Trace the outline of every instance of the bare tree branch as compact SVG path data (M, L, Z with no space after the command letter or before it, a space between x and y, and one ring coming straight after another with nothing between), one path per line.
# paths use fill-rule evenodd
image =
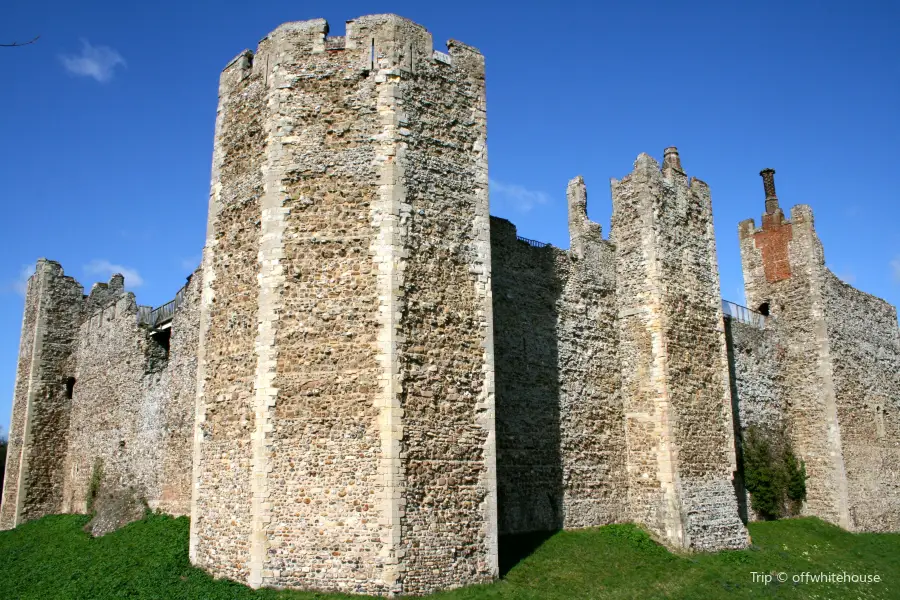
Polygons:
M0 47L20 47L28 45L33 43L39 39L41 35L38 35L30 41L23 43L14 42L10 44L0 44Z

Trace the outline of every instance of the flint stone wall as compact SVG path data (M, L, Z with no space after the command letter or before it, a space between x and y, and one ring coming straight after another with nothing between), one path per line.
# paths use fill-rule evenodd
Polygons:
M205 255L172 322L168 353L161 334L139 324L139 308L120 277L94 287L89 295L55 263L40 260L26 297L0 528L57 511L83 511L93 465L102 461L106 488L132 488L152 506L176 514L191 513L190 559L216 576L268 586L379 594L420 594L494 579L498 573L498 535L637 520L673 547L701 550L743 547L748 542L735 497L735 436L751 424L787 429L810 474L807 511L848 527L876 530L900 529L897 437L900 433L900 340L893 308L840 282L827 270L808 207L796 207L785 221L769 178L763 228L741 224L741 248L749 304L770 303L776 324L765 332L722 320L709 188L682 171L676 148L666 149L663 165L642 154L623 181L613 180L613 231L609 242L587 217L586 190L579 176L567 188L571 248L567 251L517 239L514 225L488 216L484 59L476 50L453 40L438 54L426 29L396 15L373 15L349 21L344 38L328 38L324 19L284 24L228 65L221 76Z
M841 431L838 423L833 376L833 361L825 319L824 278L824 251L814 229L813 215L809 206L797 205L792 208L790 220L785 219L780 208L774 207L772 213L764 215L762 227L756 228L753 220L743 221L739 227L743 271L748 305L754 308L766 303L777 324L781 345L779 359L789 437L795 452L805 463L808 476L807 497L801 514L816 516L846 528L851 528L847 499L848 490L841 448Z
M496 573L496 508L493 439L493 382L483 60L477 51L451 41L448 61L434 60L431 36L424 28L394 15L375 15L349 21L345 43L325 42L325 20L284 24L263 40L255 54L243 53L222 74L204 268L191 559L214 574L250 583L366 593L419 593L492 579Z
M70 400L67 395L67 381L74 369L73 357L77 327L81 317L83 288L73 278L66 276L58 263L41 259L27 284L25 306L11 419L4 486L0 514L0 529L9 529L23 522L59 511L63 488L64 468L70 424Z
M83 287L71 277L65 276L58 262L39 260L35 275L29 280L10 439L11 445L0 525L4 528L54 512L86 512L88 487L95 463L102 462L104 493L113 496L128 486L150 506L174 514L186 514L189 507L190 455L195 379L198 285L188 285L184 302L174 315L169 353L152 335L149 327L140 324L134 295L124 291L124 277L115 274L109 283L95 283L89 296L83 296Z
M686 177L674 149L667 149L663 168L645 153L638 157L633 172L620 181L612 180L613 208L611 241L615 244L622 385L628 449L629 499L633 517L674 546L701 549L745 547L749 540L739 517L732 480L736 468L726 347L713 230L711 202L707 184Z
M628 519L625 461L624 416L619 391L613 250L596 229L596 251L579 257L577 251L566 251L550 246L536 247L517 239L515 225L494 216L492 222L492 261L497 397L499 532L505 534L594 526Z
M764 328L727 318L724 320L728 350L733 421L736 439L737 467L735 486L741 517L745 520L757 520L761 517L752 510L752 503L744 482L741 437L750 427L757 427L763 432L781 433L787 425L785 389L781 365L785 352L777 334L777 322L771 319L767 320Z
M832 357L837 410L847 482L850 519L855 530L884 532L900 530L900 330L898 326L896 309L885 301L855 289L826 270L824 291L828 337Z
M765 429L777 430L784 425L785 397L780 365L784 357L784 349L778 338L776 331L777 323L770 319L764 328L727 318L725 321L733 401L737 408L736 427L742 430L755 426Z
M87 495L95 463L102 464L102 485L111 495L131 487L136 498L176 516L186 514L189 508L190 450L195 382L195 366L199 277L193 277L186 290L185 299L172 321L168 351L148 326L139 322L135 296L120 285L98 286L86 302L87 312L78 330L70 429L62 490L61 512L86 512Z

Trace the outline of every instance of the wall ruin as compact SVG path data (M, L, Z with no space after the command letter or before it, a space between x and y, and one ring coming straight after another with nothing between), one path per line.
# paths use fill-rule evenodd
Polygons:
M189 507L190 443L192 434L195 380L198 283L188 285L171 322L164 329L155 331L141 320L142 308L136 304L134 295L124 290L124 277L115 274L109 283L95 284L87 297L79 283L64 274L60 264L42 259L28 283L17 389L11 427L11 450L6 471L14 477L6 481L0 526L8 528L23 521L58 512L86 512L89 486L96 463L102 465L102 485L111 493L130 488L151 507L175 514L187 514Z
M499 532L503 534L593 526L629 519L625 473L624 415L619 390L619 368L617 348L614 248L602 238L599 225L587 219L584 181L577 178L570 183L568 191L572 245L570 252L517 237L514 225L502 219L492 218L492 259L497 397Z
M620 181L612 180L613 209L611 239L616 247L619 347L626 428L629 502L633 518L673 546L692 549L739 548L749 543L747 533L739 518L732 480L736 468L727 357L709 189L705 182L685 176L676 148L667 148L662 167L645 153L639 156L631 173Z
M900 330L897 325L897 310L885 301L860 291L843 282L829 271L825 271L825 317L833 363L837 416L841 431L842 452L848 485L848 508L851 524L857 530L885 532L900 530Z

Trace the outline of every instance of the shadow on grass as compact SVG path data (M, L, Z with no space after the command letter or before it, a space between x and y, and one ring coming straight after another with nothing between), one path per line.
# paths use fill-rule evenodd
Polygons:
M557 533L556 529L552 531L543 531L499 536L499 561L500 577L503 578L514 567L523 560L535 552L544 542Z

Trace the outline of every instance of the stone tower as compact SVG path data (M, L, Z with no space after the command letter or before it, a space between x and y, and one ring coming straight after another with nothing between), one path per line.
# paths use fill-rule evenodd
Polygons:
M612 180L613 207L611 240L616 246L619 352L627 450L626 467L632 520L647 526L668 544L680 548L702 550L745 547L749 536L740 520L733 484L735 460L727 359L709 188L703 181L685 176L676 148L666 148L662 169L648 154L638 156L633 172L620 181Z
M494 383L484 64L479 51L451 40L447 53L436 52L428 30L396 15L374 15L347 21L346 37L328 37L328 24L322 19L283 24L261 41L256 52L240 53L221 73L203 277L197 394L190 554L193 562L215 574L258 586L286 586L351 592L416 594L490 580L497 575Z
M33 274L28 280L10 427L6 470L0 514L0 529L9 529L23 522L59 511L63 492L63 469L67 448L74 368L74 355L77 327L81 314L83 287L72 278L64 275L62 267L56 262L40 259Z
M823 247L815 231L812 209L807 205L793 206L790 220L785 218L776 194L773 169L761 171L765 193L765 212L759 229L751 218L739 224L739 237L747 302L749 307L774 318L784 343L779 346L779 361L782 365L789 435L796 451L805 461L808 475L805 513L817 516L848 529L852 526L848 506L848 489L843 457L833 370L832 354L826 317L829 273L825 266Z

